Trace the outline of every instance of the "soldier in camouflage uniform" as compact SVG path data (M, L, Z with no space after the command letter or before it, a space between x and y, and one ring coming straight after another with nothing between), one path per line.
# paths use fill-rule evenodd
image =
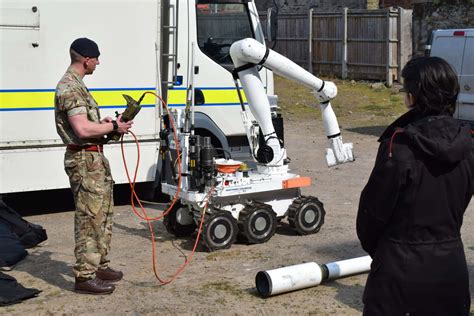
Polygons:
M108 117L101 120L98 105L92 96L82 80L84 76L92 74L99 63L100 52L96 43L86 38L79 38L72 43L70 49L71 65L57 85L55 99L55 115L57 131L63 141L67 146L64 162L65 170L69 177L75 203L75 249L76 263L73 269L75 277L75 290L80 293L95 294L111 294L115 288L111 282L119 281L123 276L122 272L111 269L108 265L107 255L110 249L113 217L113 181L110 170L109 162L103 154L104 136L114 131L121 133L127 133L133 122L121 122L120 117L115 121Z

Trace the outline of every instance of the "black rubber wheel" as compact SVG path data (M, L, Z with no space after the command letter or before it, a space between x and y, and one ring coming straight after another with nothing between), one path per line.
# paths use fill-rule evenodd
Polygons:
M325 211L322 204L316 197L308 196L301 196L293 201L288 210L288 219L290 226L296 230L299 234L304 235L316 233L318 232L324 223Z
M178 202L173 205L173 207L168 214L164 216L163 223L167 231L177 237L183 237L190 236L196 229L196 224L187 206L184 206Z
M252 244L263 243L269 240L274 235L277 224L276 214L275 213L270 205L258 202L254 202L247 205L239 214L238 226L239 228L240 234L248 243Z
M233 217L231 213L226 211L215 211L211 214L205 214L205 221L203 225L202 240L203 244L209 251L213 251L221 249L225 249L229 248L236 240L238 229L237 224L237 220Z

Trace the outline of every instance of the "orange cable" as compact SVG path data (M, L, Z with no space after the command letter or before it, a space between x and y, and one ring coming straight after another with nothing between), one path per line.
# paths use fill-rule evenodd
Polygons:
M132 209L135 214L142 219L146 220L148 224L151 236L152 248L152 258L154 275L162 285L168 284L175 280L177 277L184 269L193 257L198 244L204 221L204 217L207 210L210 197L214 189L214 186L210 189L207 195L207 199L202 214L199 229L191 254L184 263L170 279L164 280L159 277L156 266L155 237L151 222L162 218L167 214L168 214L176 202L180 192L181 178L182 173L181 166L181 162L179 148L179 141L177 137L177 134L173 119L166 103L160 96L152 92L144 92L146 93L152 94L160 100L166 109L168 114L171 126L173 130L173 135L175 142L177 154L178 176L177 191L172 202L166 211L163 212L160 216L153 218L149 218L146 211L137 195L135 191L135 185L140 159L140 149L139 142L135 134L130 131L130 133L133 137L137 146L137 161L133 181L131 180L124 152L123 134L121 138L121 144L122 156L126 173L131 189L131 199ZM144 215L143 216L136 210L134 200L136 199Z
M173 132L173 136L175 143L177 154L178 176L177 190L175 195L171 203L167 209L159 216L152 218L143 217L142 215L138 213L136 209L134 200L135 198L143 211L144 208L134 189L136 177L138 169L140 159L140 155L139 144L137 139L134 133L130 131L130 132L134 138L137 145L137 163L134 176L133 182L131 181L127 166L126 161L124 154L123 139L123 134L121 139L122 157L123 159L127 177L131 188L131 201L132 209L137 216L144 220L158 220L162 218L168 214L171 210L179 197L182 175L181 163L181 159L179 149L179 142L176 130L173 119L166 102L159 96L153 92L148 91L143 94L152 94L160 100L166 109L168 114L170 124L172 128Z

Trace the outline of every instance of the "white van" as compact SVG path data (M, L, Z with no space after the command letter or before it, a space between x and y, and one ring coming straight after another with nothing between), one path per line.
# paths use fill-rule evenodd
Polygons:
M146 91L156 91L174 108L184 108L187 103L187 91L192 85L196 96L195 130L200 135L210 136L214 146L230 152L235 159L245 160L249 155L248 143L241 117L241 106L230 69L232 65L228 50L235 40L251 37L264 44L264 36L254 1L206 0L171 0L167 1L145 0L93 0L0 0L0 195L9 193L68 188L70 183L63 169L64 145L57 134L54 121L54 88L69 64L68 47L73 39L85 36L96 40L101 50L101 63L94 75L86 77L85 82L100 106L102 116L114 116L115 111L122 112L126 104L121 94L127 94L137 99ZM160 125L162 121L159 105L153 96L148 96L143 100L141 113L135 118L133 131L141 142L140 169L136 182L158 181L157 171L160 143ZM128 183L124 170L120 142L107 144L106 154L110 162L116 183ZM272 72L264 68L259 72L270 99L275 101ZM131 167L135 165L136 147L131 138L127 138L124 147ZM194 52L192 42L197 44Z
M429 56L437 56L442 58L449 62L453 67L458 75L460 87L460 93L458 97L458 103L456 111L454 115L457 119L468 121L474 126L474 29L448 29L444 30L434 30L431 36L430 42L427 46Z

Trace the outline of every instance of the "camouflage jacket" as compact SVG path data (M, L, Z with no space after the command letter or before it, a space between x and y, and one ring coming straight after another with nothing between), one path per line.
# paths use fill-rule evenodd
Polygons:
M74 132L69 122L68 117L80 114L86 114L89 120L93 122L100 123L100 118L99 107L82 80L78 74L74 72L70 66L57 85L55 96L55 113L56 129L64 144L89 145L103 143L103 138L85 139L80 139Z

